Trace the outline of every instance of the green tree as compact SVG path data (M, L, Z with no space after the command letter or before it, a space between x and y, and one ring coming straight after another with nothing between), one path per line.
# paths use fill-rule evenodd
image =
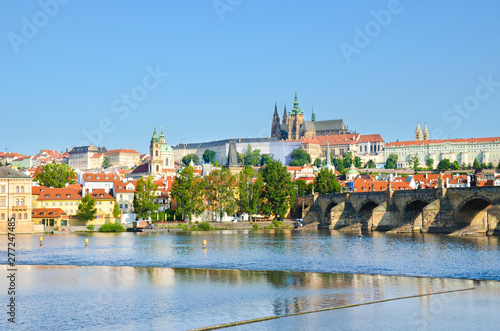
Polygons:
M297 192L297 196L303 196L307 194L307 186L308 186L306 181L302 179L297 179L295 182Z
M133 205L135 213L142 219L148 219L152 211L153 211L157 208L154 203L155 193L157 190L157 185L155 184L152 176L149 176L145 179L141 177L137 182L136 187L136 191L134 196Z
M480 166L479 162L477 158L475 158L472 166L473 169L479 169L480 167Z
M322 168L317 175L314 181L314 188L316 193L324 194L337 193L341 191L341 186L337 181L336 176L331 169Z
M428 169L428 170L432 170L433 168L434 163L434 159L430 158L426 160L426 165Z
M208 149L206 149L202 157L203 161L207 164L215 164L216 160L216 152Z
M194 154L189 154L184 156L181 161L185 166L189 166L191 162L191 161L196 165L198 165L200 163L200 159L199 159L198 155Z
M337 171L341 173L342 173L345 171L344 162L343 158L337 157L332 157L332 163Z
M351 153L350 151L343 154L343 161L344 169L349 169L353 163L354 161L352 151Z
M182 215L184 220L191 219L192 215L200 215L204 210L203 200L204 196L204 183L200 177L196 177L193 167L187 166L189 167L184 168L178 176L172 186L172 192L171 190L172 197L177 203L177 213Z
M450 170L451 167L451 163L449 159L443 159L438 163L437 168L438 170L443 171Z
M260 164L262 166L264 166L268 164L273 161L274 161L272 157L268 154L263 154L261 155Z
M76 214L77 219L82 222L86 224L89 221L94 219L97 213L97 209L95 206L95 200L89 195L85 195L82 199L78 206L78 210Z
M113 217L115 218L119 218L120 216L120 212L118 204L115 202L113 210Z
M36 174L35 179L42 186L57 188L62 188L66 186L66 184L74 184L75 182L74 178L76 177L75 173L72 168L65 164L58 164L53 162L49 164L42 166L41 172Z
M415 172L417 171L418 167L420 164L420 163L419 159L417 155L414 155L414 156L410 158L410 165L414 165L412 166Z
M500 169L500 160L497 166L497 169Z
M451 167L450 165L451 170L459 170L460 168L458 161L455 160L452 164L451 162Z
M322 162L320 158L317 158L314 162L314 166L318 168L320 168L322 164Z
M481 163L481 164L480 168L485 169L487 169L487 164L485 163Z
M250 144L249 143L245 154L244 155L244 164L247 165L257 166L260 164L261 160L261 156L260 151L259 149L253 150L252 149Z
M384 168L387 169L396 169L398 160L398 155L396 154L390 154L387 160L386 161Z
M487 168L489 169L493 169L494 167L492 162L490 162L487 164Z
M208 209L217 213L222 218L225 214L230 215L234 214L236 205L235 194L236 180L228 168L223 168L220 170L213 170L205 179L206 196L208 203Z
M106 156L103 159L102 168L106 169L112 166L111 162L110 157Z
M311 157L305 150L301 149L295 149L291 154L291 158L295 159L294 160L290 162L290 166L303 166L306 164L310 164L311 162Z
M371 159L366 163L365 167L371 169L376 168L376 166L375 162Z
M262 175L249 166L246 166L244 170L240 172L239 176L238 185L238 206L240 211L248 213L250 216L250 221L252 220L250 215L258 213L264 186Z
M356 168L361 168L362 166L362 161L360 157L359 156L355 156L353 161Z
M262 174L265 185L263 195L264 199L262 205L262 211L269 215L274 215L281 219L285 217L291 205L295 198L294 193L295 186L291 180L291 176L288 172L285 166L281 165L277 160L269 163L266 167L262 168Z

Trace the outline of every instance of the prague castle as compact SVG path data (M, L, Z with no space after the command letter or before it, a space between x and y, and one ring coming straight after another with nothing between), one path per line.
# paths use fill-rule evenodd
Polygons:
M271 137L283 140L298 140L304 138L314 138L318 136L337 135L350 133L349 132L342 119L322 121L316 121L315 115L314 104L313 107L311 121L304 121L304 112L299 107L297 93L295 93L295 97L294 106L291 112L287 113L286 106L285 104L282 121L280 121L276 103L272 122Z

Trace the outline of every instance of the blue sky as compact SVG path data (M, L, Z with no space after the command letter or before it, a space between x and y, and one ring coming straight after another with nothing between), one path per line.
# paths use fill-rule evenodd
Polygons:
M40 148L61 150L90 141L109 148L132 148L142 153L147 152L153 126L163 126L168 143L195 142L238 137L269 137L275 101L282 115L284 102L292 109L294 91L298 93L300 105L309 119L314 101L317 120L342 118L351 130L365 134L380 133L386 141L411 140L417 121L428 124L432 138L455 138L499 136L500 84L500 2L492 0L476 2L415 0L397 1L259 1L237 0L161 1L1 1L0 6L0 67L2 75L0 149L34 155Z

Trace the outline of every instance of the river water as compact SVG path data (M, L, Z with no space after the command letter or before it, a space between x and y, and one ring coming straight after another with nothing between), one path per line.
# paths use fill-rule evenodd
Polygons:
M266 317L277 317L322 309L418 295L425 297L403 299L352 308L307 314L233 327L238 330L302 329L306 330L335 329L405 329L409 326L419 329L446 329L456 324L456 328L488 329L491 324L500 322L496 308L500 300L500 242L498 237L459 238L436 234L396 235L374 232L361 237L336 231L264 230L255 231L235 231L101 234L67 234L43 236L43 248L39 248L39 235L16 235L16 261L18 265L18 326L22 329L137 329L180 330ZM1 277L2 302L7 302L7 281ZM456 290L464 291L428 296L432 293ZM1 237L0 247L7 247L7 239ZM10 326L2 317L0 329ZM85 238L89 238L89 247L85 248ZM208 242L205 250L202 245L203 240Z

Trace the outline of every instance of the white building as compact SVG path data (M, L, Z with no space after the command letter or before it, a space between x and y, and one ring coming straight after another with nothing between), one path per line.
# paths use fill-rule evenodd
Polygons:
M69 152L68 164L71 168L75 169L85 170L92 169L92 166L95 166L95 162L92 162L92 157L96 154L102 153L106 152L106 148L102 147L95 147L92 143L90 146L86 146L72 147Z
M398 162L409 162L411 158L416 155L419 159L420 165L425 167L427 159L434 159L434 168L442 159L447 159L451 162L458 161L460 166L473 164L475 158L477 158L480 164L487 164L491 162L496 167L500 159L500 137L491 137L489 138L453 139L441 140L407 141L393 142L386 145L383 154L386 161L391 153L398 155Z

